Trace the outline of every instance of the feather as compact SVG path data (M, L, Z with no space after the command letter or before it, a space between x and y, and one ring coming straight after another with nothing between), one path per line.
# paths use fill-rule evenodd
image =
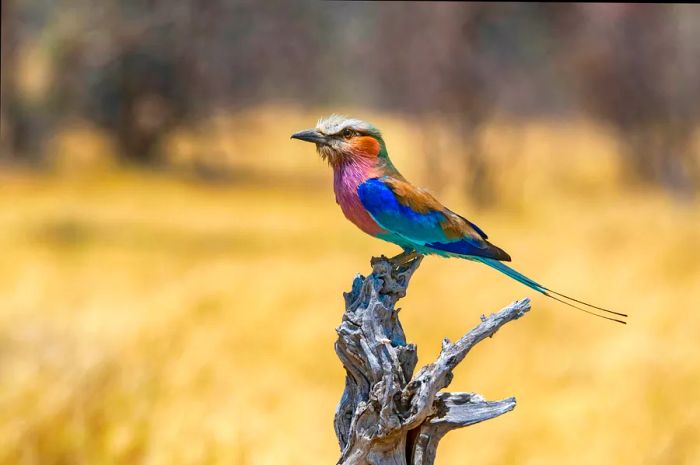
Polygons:
M380 178L371 178L358 186L358 195L361 203L371 216L382 228L412 244L418 249L427 253L464 255L486 257L498 260L511 260L508 254L485 239L486 235L482 230L440 204L429 192L415 187L400 177L384 176Z
M550 298L573 308L597 317L613 321L622 324L626 324L626 321L596 313L593 309L597 310L621 317L626 317L629 315L622 313L613 311L581 301L552 290L540 284L512 268L498 261L487 258L476 258L476 260L489 266L495 269L526 286ZM584 308L563 299L572 300L589 308Z

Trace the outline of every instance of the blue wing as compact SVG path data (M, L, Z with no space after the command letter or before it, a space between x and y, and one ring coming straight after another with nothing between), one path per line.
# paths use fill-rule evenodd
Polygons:
M486 234L475 225L441 205L432 195L413 186L405 180L387 176L367 180L358 187L358 193L361 203L376 222L383 228L421 249L444 255L461 255L487 257L499 260L510 260L509 255L486 240Z
M450 256L470 257L499 271L530 288L567 305L595 316L625 324L624 320L596 313L594 309L625 318L625 314L598 307L560 293L542 285L499 261L510 261L508 254L488 241L485 233L477 226L443 206L427 192L416 188L406 181L395 177L385 176L368 180L358 187L358 193L361 203L376 222L393 235L399 236L421 253L433 253ZM589 308L582 307L575 304L582 304Z

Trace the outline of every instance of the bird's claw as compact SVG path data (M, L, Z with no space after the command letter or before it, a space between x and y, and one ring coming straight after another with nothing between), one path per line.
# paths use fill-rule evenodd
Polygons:
M398 255L388 259L388 260L394 268L399 268L409 263L418 257L420 255L414 250L410 251L406 251Z

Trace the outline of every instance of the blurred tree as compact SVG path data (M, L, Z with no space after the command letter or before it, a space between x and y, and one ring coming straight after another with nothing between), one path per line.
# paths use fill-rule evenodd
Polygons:
M621 143L621 154L630 172L639 179L660 184L679 193L690 193L700 180L696 157L693 151L693 138L700 121L700 9L679 6L608 4L604 5L580 5L569 8L559 7L553 17L556 36L561 38L560 58L569 68L569 72L578 92L582 106L594 116L610 124L615 130Z
M440 157L449 156L452 163L461 162L465 175L466 188L477 203L488 204L492 197L487 160L481 146L480 126L490 117L496 104L493 93L495 89L489 76L493 64L487 50L481 42L482 28L486 27L491 9L479 4L456 4L443 9L427 4L394 5L385 3L379 13L376 41L381 47L373 48L376 78L382 91L381 100L383 104L413 115L421 127L428 128L427 120L439 113L448 116L449 129L467 149L461 153L446 153L440 150L439 133L424 132L424 152L429 164L435 165ZM439 169L431 169L433 178L432 185L441 185Z
M147 164L157 163L161 158L158 145L162 139L173 127L182 122L188 111L189 95L184 90L183 75L179 72L176 62L169 53L153 54L142 53L138 46L121 48L116 58L103 68L96 70L90 96L89 115L112 132L121 148L121 154L126 159Z
M22 38L28 34L23 25L22 16L14 0L7 0L2 2L0 19L1 29L0 33L1 53L0 81L1 103L0 115L2 119L0 126L0 158L10 160L33 159L37 154L37 143L41 133L37 124L37 119L33 118L28 104L19 92L17 70L18 64L18 56L23 42Z
M478 205L488 205L495 201L495 171L484 143L484 126L498 115L529 116L562 111L562 94L550 90L555 80L554 70L548 63L547 24L542 17L541 6L510 4L469 3L442 5L418 4L402 5L384 4L377 13L378 19L371 41L371 56L376 84L382 91L378 100L382 106L398 109L418 120L418 126L425 128L423 148L434 187L443 184L437 164L440 159L447 158L451 167L461 167L466 191ZM429 131L431 118L439 114L448 133L452 135L452 144L442 144L440 132Z
M158 164L163 139L177 126L190 125L221 110L234 111L266 101L291 100L307 106L350 104L400 112L424 127L422 147L432 186L443 185L441 166L462 170L466 190L478 204L493 203L497 171L484 144L483 127L496 117L573 117L580 108L614 128L621 142L624 164L638 177L684 193L700 183L700 173L692 146L700 118L700 9L692 6L644 5L455 4L333 3L233 0L106 0L98 3L85 0L8 0L2 2L2 131L3 157L38 161L43 140L67 121L86 118L105 127L117 142L123 159L146 164ZM23 91L28 50L39 47L51 65L51 86L31 97Z
M223 108L238 108L268 99L304 95L310 104L318 101L317 57L321 56L324 43L317 30L322 11L312 4L295 5L279 1L262 4L252 1L234 2L215 0L204 3L188 0L173 2L162 0L109 0L99 3L63 0L45 6L38 0L22 2L22 12L10 2L4 3L3 26L3 109L10 144L21 159L29 156L25 146L40 144L33 126L46 120L53 126L74 117L88 118L109 130L120 147L120 155L127 160L148 164L161 161L160 142L175 126L189 123ZM31 34L45 38L45 46L51 47L55 80L48 95L30 111L14 88L17 77L13 64L19 49L20 28L24 14L33 18L38 15L48 18L42 29Z

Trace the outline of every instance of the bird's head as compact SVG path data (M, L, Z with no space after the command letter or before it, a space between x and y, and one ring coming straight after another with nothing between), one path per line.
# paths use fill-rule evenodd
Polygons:
M320 119L315 128L301 131L294 134L290 138L315 143L318 153L333 166L336 167L344 163L361 160L370 161L388 161L387 152L380 131L367 122L338 115L332 115L329 117Z

